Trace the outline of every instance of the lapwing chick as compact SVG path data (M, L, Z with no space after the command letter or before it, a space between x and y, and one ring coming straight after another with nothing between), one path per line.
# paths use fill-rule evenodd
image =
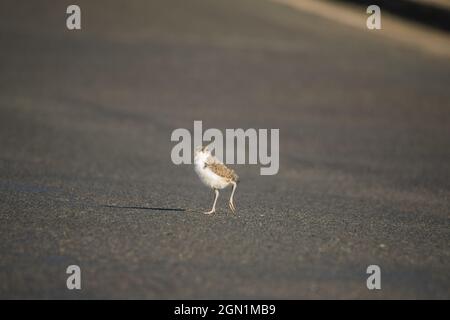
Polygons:
M233 197L239 181L238 175L231 169L225 166L220 160L213 156L206 146L200 146L195 149L194 163L196 172L205 185L213 189L215 196L212 209L204 214L211 214L215 213L216 202L219 196L219 189L223 189L229 186L232 186L232 190L229 202L229 206L232 212L235 213L236 209L234 204Z

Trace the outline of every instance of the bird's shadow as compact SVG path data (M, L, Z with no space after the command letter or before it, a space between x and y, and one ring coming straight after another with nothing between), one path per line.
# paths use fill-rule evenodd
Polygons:
M159 211L178 212L196 212L196 210L192 210L183 208L177 208L157 207L137 206L130 206L110 205L101 205L102 207L120 209L127 209L144 210Z

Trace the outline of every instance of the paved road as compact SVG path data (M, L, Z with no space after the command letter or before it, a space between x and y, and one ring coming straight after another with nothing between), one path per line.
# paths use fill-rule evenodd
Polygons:
M0 11L0 298L450 298L450 89L450 61L423 53L366 32L359 31L269 2L252 0L228 1L151 1L109 1L107 6L94 1L78 1L82 9L82 30L73 32L65 30L65 11L68 1L1 2ZM238 214L233 216L225 209L228 193L219 199L219 213L211 217L195 211L210 208L213 194L200 183L191 166L175 166L170 162L171 132L178 127L192 130L193 120L203 120L204 128L280 128L280 170L277 176L259 176L259 166L234 165L242 180L236 195ZM67 291L65 268L74 263L82 269L82 291ZM366 268L373 263L382 268L382 291L366 290Z

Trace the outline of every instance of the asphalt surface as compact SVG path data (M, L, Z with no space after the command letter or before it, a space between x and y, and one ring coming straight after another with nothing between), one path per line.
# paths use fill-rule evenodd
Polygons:
M192 1L107 1L77 1L82 10L82 31L67 31L65 24L67 1L0 2L0 298L256 298L450 298L450 61L388 40L266 1ZM199 212L211 207L213 194L201 184L191 165L172 165L170 133L177 128L193 129L193 120L203 120L203 128L280 128L280 170L277 176L259 176L259 165L233 165L242 180L235 195L237 215L230 215L225 203L230 191L222 192L216 216L206 216ZM66 290L66 267L75 263L82 269L82 291ZM373 291L366 289L367 265L380 265L382 289Z

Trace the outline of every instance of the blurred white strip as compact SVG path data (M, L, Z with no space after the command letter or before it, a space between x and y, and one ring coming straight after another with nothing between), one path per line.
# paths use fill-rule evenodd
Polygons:
M381 6L382 26L382 30L368 30L366 27L366 21L369 15L366 12L366 8L320 0L270 0L275 2L284 4L300 11L317 15L339 23L341 23L367 32L371 36L376 36L380 35L388 37L396 41L422 49L424 51L450 58L450 37L447 33L403 20L384 12Z

